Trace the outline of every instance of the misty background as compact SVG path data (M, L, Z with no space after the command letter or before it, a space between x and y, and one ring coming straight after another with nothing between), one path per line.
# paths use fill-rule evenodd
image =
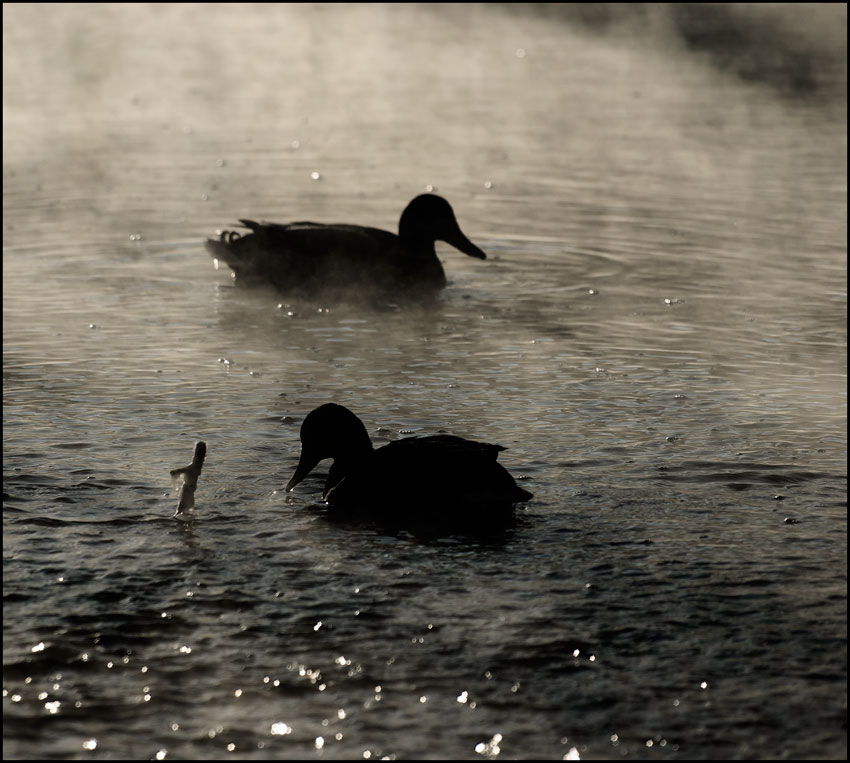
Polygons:
M846 4L59 4L14 3L3 6L4 758L368 758L846 758ZM299 460L299 425L310 409L333 400L360 415L376 447L399 437L443 431L508 447L499 460L534 497L499 537L429 536L326 521L321 505L322 468L290 494L281 492ZM426 190L448 198L466 235L489 255L482 263L437 244L450 284L429 309L389 301L364 305L238 289L203 249L203 240L242 218L354 223L395 230L406 203ZM177 523L168 471L187 462L199 438L209 446L192 523Z

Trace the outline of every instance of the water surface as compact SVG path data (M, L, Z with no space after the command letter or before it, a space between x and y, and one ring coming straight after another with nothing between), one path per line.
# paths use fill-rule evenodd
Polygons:
M787 8L755 21L740 8L725 20L738 47L720 49L673 12L617 21L505 6L121 5L4 7L4 758L763 758L846 758L846 93L842 7ZM298 460L300 421L327 400L346 404L362 418L376 445L404 436L442 431L504 445L500 460L534 496L502 534L429 536L326 521L320 506L321 470L288 495L282 491ZM489 255L484 263L437 245L451 284L433 306L307 300L238 289L204 252L202 240L241 218L354 222L394 230L405 203L428 188L448 197L466 234ZM177 523L168 471L188 462L197 439L209 445L193 523ZM762 53L766 29L796 57L793 76Z

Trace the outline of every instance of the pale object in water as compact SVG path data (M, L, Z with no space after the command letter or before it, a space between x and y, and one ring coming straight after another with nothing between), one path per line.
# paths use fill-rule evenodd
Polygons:
M188 466L169 471L174 484L178 491L178 503L175 517L180 517L183 512L191 512L194 508L195 504L194 500L195 492L206 454L206 445L202 440L195 443L192 462Z

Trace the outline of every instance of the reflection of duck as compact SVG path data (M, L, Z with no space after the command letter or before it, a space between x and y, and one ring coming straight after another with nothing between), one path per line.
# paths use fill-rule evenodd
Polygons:
M401 215L398 235L379 229L355 225L296 222L288 224L259 223L249 220L239 221L252 231L245 235L232 231L223 231L218 239L207 239L206 247L214 258L223 260L233 271L237 281L254 285L270 285L282 292L316 293L320 291L406 293L432 294L446 286L445 274L435 251L435 240L444 241L470 256L485 259L486 255L463 234L447 201L437 195L423 194L413 199Z
M397 440L375 450L361 420L347 408L336 404L324 404L307 415L301 427L302 451L296 471L286 487L287 493L304 479L320 461L326 458L333 458L323 495L330 507L340 513L363 514L394 521L419 521L462 522L472 520L484 522L511 517L514 503L529 500L533 494L518 487L514 479L496 460L503 446L477 442L450 435L414 437Z

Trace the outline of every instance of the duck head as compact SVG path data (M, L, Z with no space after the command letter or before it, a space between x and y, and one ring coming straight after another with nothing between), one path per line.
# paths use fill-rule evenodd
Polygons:
M440 196L433 194L422 194L411 201L402 214L399 223L399 237L415 251L424 244L430 246L435 241L439 240L449 244L460 251L470 256L486 260L486 254L468 239L460 229L450 204Z
M299 483L324 459L331 458L335 461L330 470L324 492L326 494L347 475L349 471L373 452L373 447L365 427L360 419L348 409L338 404L328 403L313 410L303 421L300 432L302 447L300 458L295 473L286 486L285 491L289 492Z

